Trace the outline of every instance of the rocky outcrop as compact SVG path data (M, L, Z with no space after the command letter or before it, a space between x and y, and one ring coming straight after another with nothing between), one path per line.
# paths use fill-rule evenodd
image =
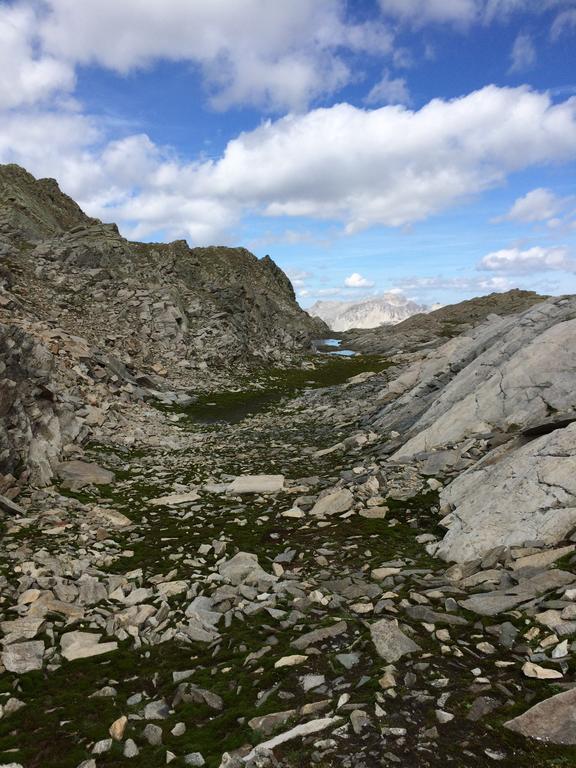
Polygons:
M439 545L431 545L430 551L448 560L463 562L481 556L494 547L521 545L528 541L541 541L547 544L553 544L563 539L576 528L576 423L565 428L554 431L514 450L492 451L487 457L455 479L441 494L441 503L454 509L441 522L449 531Z
M576 329L576 298L560 298L538 305L519 316L505 319L495 318L474 331L451 341L431 354L392 385L394 390L407 385L405 394L379 415L376 422L382 429L406 427L406 415L418 416L408 428L409 439L398 453L411 455L493 430L512 431L536 424L552 414L571 413L576 407L576 396L572 384L576 363L576 349L572 342Z
M60 191L54 180L36 180L19 166L0 166L0 246L15 296L23 298L28 312L87 339L93 346L104 346L124 362L144 370L160 369L174 381L186 384L196 381L216 366L248 370L252 366L267 363L279 364L307 349L313 338L326 335L329 329L318 319L313 319L297 305L290 281L268 256L260 260L244 248L215 247L190 249L183 240L167 244L131 243L121 236L116 227L86 216L74 201Z
M81 432L81 421L75 417L73 404L58 396L53 378L55 366L54 358L48 349L21 328L0 324L0 365L2 369L0 379L0 474L17 479L24 473L26 479L35 484L44 485L50 480L63 448L69 443L78 438Z
M166 403L190 403L190 389L213 389L263 366L285 367L298 364L314 338L328 334L328 328L298 307L290 280L268 256L259 259L245 249L224 247L190 248L184 240L166 244L131 243L121 236L116 226L86 216L75 202L60 191L54 179L37 180L18 165L0 166L0 338L0 360L5 365L1 381L0 474L10 478L19 477L40 485L49 482L64 446L104 421L114 399L154 397Z
M448 473L449 484L442 492L443 526L449 529L442 543L429 545L429 551L459 563L480 556L494 547L520 545L533 541L555 544L576 529L576 486L572 480L576 466L576 432L571 423L576 417L576 394L572 384L576 370L576 297L559 297L543 302L518 315L507 317L491 316L483 324L416 358L378 394L383 405L369 421L371 427L395 437L389 442L392 461L417 464L426 475Z

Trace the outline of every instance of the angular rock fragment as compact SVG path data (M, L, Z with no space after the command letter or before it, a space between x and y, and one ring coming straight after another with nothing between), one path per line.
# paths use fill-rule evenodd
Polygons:
M421 647L401 631L398 625L397 621L383 619L370 625L370 634L378 655L388 663L392 663L397 661L404 656L420 651Z

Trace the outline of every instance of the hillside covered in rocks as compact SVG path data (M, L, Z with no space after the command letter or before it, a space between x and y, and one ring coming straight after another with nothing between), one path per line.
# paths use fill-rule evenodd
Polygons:
M287 367L310 346L311 339L328 334L323 322L312 318L297 305L290 281L268 256L260 260L243 248L210 247L190 249L183 240L165 245L134 243L121 237L116 227L86 216L75 202L61 192L53 179L37 180L17 165L0 165L0 351L5 369L0 391L3 407L0 416L0 475L18 476L29 471L34 482L49 482L57 456L69 442L87 437L91 427L116 414L121 424L124 401L148 396L166 402L191 400L187 392L226 383L263 366Z
M576 299L515 292L445 309L427 337L417 318L363 339L362 354L348 357L310 352L309 342L326 331L297 307L287 278L268 260L259 261L242 249L189 249L185 244L145 245L124 241L113 227L87 218L51 181L36 181L18 167L0 168L1 289L0 294L0 445L2 553L0 560L0 765L12 768L88 768L165 765L222 768L375 768L379 766L545 768L576 765Z

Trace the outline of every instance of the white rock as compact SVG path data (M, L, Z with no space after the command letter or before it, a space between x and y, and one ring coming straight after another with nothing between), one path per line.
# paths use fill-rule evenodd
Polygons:
M329 515L341 514L349 510L353 506L354 498L350 490L346 488L342 488L318 500L315 504L311 511L311 515L318 517L322 517Z
M296 726L288 731L278 735L260 744L242 759L247 762L253 759L257 754L257 750L273 749L277 746L296 738L302 737L322 731L341 722L343 718L337 717L328 717L309 721Z
M279 668L299 665L307 661L308 657L307 655L290 655L281 658L275 662L274 667Z
M232 495L253 494L265 494L276 493L284 489L284 475L247 475L237 477L227 488L227 493Z
M92 657L117 650L118 646L117 642L99 643L101 636L102 635L79 631L73 631L61 635L61 651L63 656L69 661L77 659Z

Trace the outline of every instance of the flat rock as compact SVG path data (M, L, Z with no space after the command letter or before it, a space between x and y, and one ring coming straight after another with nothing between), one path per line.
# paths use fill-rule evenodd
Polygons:
M576 549L576 545L570 545L564 547L546 550L539 553L519 558L512 563L512 570L516 571L525 568L544 568L554 563L559 559L572 552Z
M88 485L107 485L113 482L115 478L114 473L101 467L95 463L89 463L78 460L67 461L60 463L57 468L57 474L62 479L64 487L73 490L79 490Z
M522 670L523 674L527 677L539 679L559 679L563 677L563 674L558 670L543 667L528 661L523 665Z
M154 506L168 506L177 505L194 502L200 498L200 495L196 490L188 493L167 495L149 500L148 503Z
M279 727L284 725L297 714L297 710L293 709L285 711L272 713L263 716L255 717L248 721L248 724L251 729L267 736Z
M132 521L125 515L115 510L102 507L94 507L90 513L95 519L104 524L119 528L123 528L132 525Z
M246 475L237 477L230 484L227 489L227 493L232 495L253 494L263 494L276 493L283 490L285 479L283 475Z
M499 592L474 595L467 599L459 601L459 605L465 609L480 615L489 616L494 616L500 613L508 611L528 600L530 596L526 594L514 595L510 595Z
M326 627L322 627L307 633L292 641L291 646L299 650L303 650L310 646L328 639L338 636L347 632L348 627L346 621L340 621Z
M521 715L505 723L506 728L527 737L562 745L576 745L576 687L568 691L553 696L537 704Z
M370 625L370 632L373 643L379 656L389 663L395 662L404 656L421 650L421 647L401 631L396 621L383 619Z
M463 562L485 554L489 550L497 546L522 546L528 541L540 540L549 545L553 545L563 540L576 526L576 473L574 469L576 458L576 422L534 440L514 450L500 454L496 448L481 461L455 479L441 494L441 506L453 509L440 523L449 530L442 541L428 546L428 551L445 559Z
M256 584L259 582L275 582L277 577L268 573L259 565L257 555L251 553L239 552L230 559L220 564L218 569L221 576L234 585L247 584Z
M328 717L309 721L298 725L288 731L278 735L269 740L262 743L243 758L244 762L248 762L256 756L258 751L265 750L271 750L280 745L297 738L303 737L320 732L338 724L343 720L339 717Z
M17 504L10 499L0 494L0 509L8 514L15 515L25 515L25 510Z
M1 657L2 663L7 670L19 674L23 674L30 671L37 670L42 668L45 646L43 641L35 640L31 641L16 643L9 646L2 652Z
M311 515L318 517L323 517L343 513L347 511L353 506L354 498L350 490L346 488L342 488L318 500L314 505L311 511Z
M100 643L101 635L87 632L77 631L72 631L62 635L60 640L62 655L69 661L101 655L113 651L117 650L118 646L117 642Z

